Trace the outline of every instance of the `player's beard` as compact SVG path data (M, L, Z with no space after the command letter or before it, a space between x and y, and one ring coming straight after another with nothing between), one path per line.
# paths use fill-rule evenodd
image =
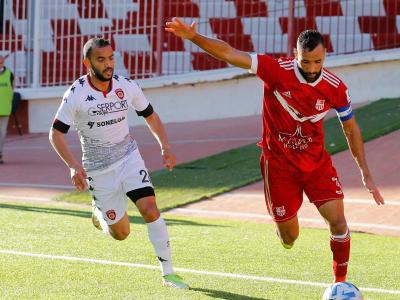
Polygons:
M100 70L96 68L92 65L91 68L94 74L97 79L103 82L106 82L111 81L111 80L113 76L113 71L114 69L110 67L105 69L106 70L100 71ZM109 78L107 78L102 74L109 70L111 70L111 74Z
M322 71L322 69L318 72L317 73L305 72L300 68L299 69L299 70L302 75L304 79L306 79L307 82L312 82L316 81L319 77Z

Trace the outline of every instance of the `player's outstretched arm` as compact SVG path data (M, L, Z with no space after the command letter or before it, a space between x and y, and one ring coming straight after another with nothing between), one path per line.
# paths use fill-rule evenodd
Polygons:
M360 129L354 117L346 121L341 122L344 133L351 152L361 172L363 182L368 191L372 194L375 201L378 205L384 204L384 200L377 187L368 168L365 156L364 146Z
M73 184L79 192L86 190L87 186L86 179L87 176L83 168L80 163L78 163L69 148L65 140L64 134L56 129L51 128L49 134L49 138L50 142L54 149L67 166L70 168L71 178Z
M161 121L161 120L156 112L153 113L144 119L151 132L158 142L161 148L161 152L163 160L163 165L171 172L176 164L176 157L174 153L173 153L169 144L167 134L164 126Z
M221 40L207 37L200 34L196 31L196 23L194 22L190 25L186 24L178 18L173 18L171 22L167 22L165 30L174 34L179 37L189 40L204 50L211 55L218 59L226 62L232 65L242 68L247 69L251 69L251 57L249 53L238 50L232 47L227 43Z

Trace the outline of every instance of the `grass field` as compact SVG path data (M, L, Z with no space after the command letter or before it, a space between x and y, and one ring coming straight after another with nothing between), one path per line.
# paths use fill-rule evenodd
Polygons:
M151 174L157 195L157 202L160 209L165 210L229 191L261 179L258 160L261 150L254 144L249 145L191 162L178 165L172 173L164 170L154 172ZM400 98L398 99L383 99L360 108L354 111L362 132L364 140L368 141L396 130L400 129ZM325 121L325 143L328 151L333 154L347 149L347 144L337 118L333 118ZM59 195L57 199L63 201L90 204L90 198L88 193L73 193Z
M0 299L214 299L321 299L324 288L314 283L329 283L331 279L331 262L327 230L302 229L300 239L292 250L284 250L276 239L272 225L180 217L165 214L169 229L176 268L192 269L178 271L193 288L188 291L174 290L162 287L159 269L147 269L158 265L147 237L146 228L138 215L131 215L131 236L123 242L114 241L101 233L91 225L89 209L65 208L27 204L0 203L0 218L2 222L0 234ZM400 239L356 233L352 234L352 252L348 279L360 287L397 291L397 295L383 291L363 291L365 299L400 299L400 263L399 259ZM65 257L56 258L34 257L5 253L6 250ZM233 274L260 276L252 279L229 277L226 273ZM89 258L103 261L70 261L66 257ZM297 283L270 282L271 278L297 280ZM220 276L194 273L198 271L221 272ZM105 261L121 262L121 265L104 264ZM126 263L145 265L141 266L126 265Z

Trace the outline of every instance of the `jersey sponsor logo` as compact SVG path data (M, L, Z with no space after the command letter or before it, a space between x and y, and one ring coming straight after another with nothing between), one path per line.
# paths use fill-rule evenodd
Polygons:
M120 97L121 101L124 97L124 93L122 89L119 88L115 90L115 92L119 99Z
M312 137L310 136L306 136L302 134L302 130L300 125L298 125L294 133L287 133L279 132L278 139L278 141L282 142L284 148L292 149L303 150L309 147L309 143L313 142L312 141Z
M116 216L116 214L115 210L109 210L106 212L106 216L111 220L115 220Z
M342 187L340 183L338 178L337 177L333 177L330 179L336 183L336 187L339 189L336 190L336 194L340 194L339 195L343 194Z
M96 99L94 96L90 95L89 94L85 100L87 102L95 101Z
M279 207L276 207L275 210L277 215L281 217L285 215L286 213L285 207L283 206Z
M324 106L325 100L321 99L317 99L315 106L315 107L318 111L322 111L324 108Z
M127 100L122 100L124 101L119 101L103 103L98 104L96 107L90 107L88 110L88 116L104 115L117 112L128 110L128 104Z
M119 123L126 119L124 118L126 117L120 117L118 118L104 121L96 122L89 121L87 124L89 127L89 129L92 129L96 123L96 127L102 127L111 125Z

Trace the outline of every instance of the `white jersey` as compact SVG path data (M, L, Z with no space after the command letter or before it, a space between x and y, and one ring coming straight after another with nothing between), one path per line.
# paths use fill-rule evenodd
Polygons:
M65 93L61 104L54 120L68 125L65 133L68 129L73 124L78 132L82 148L82 161L84 169L88 172L95 172L103 170L113 166L117 166L119 162L123 162L125 158L137 148L137 144L131 136L129 130L127 119L129 106L133 108L138 112L142 112L152 107L145 97L139 86L132 80L118 75L114 75L111 84L111 88L109 92L105 93L95 88L90 81L89 77L86 75L75 81Z

